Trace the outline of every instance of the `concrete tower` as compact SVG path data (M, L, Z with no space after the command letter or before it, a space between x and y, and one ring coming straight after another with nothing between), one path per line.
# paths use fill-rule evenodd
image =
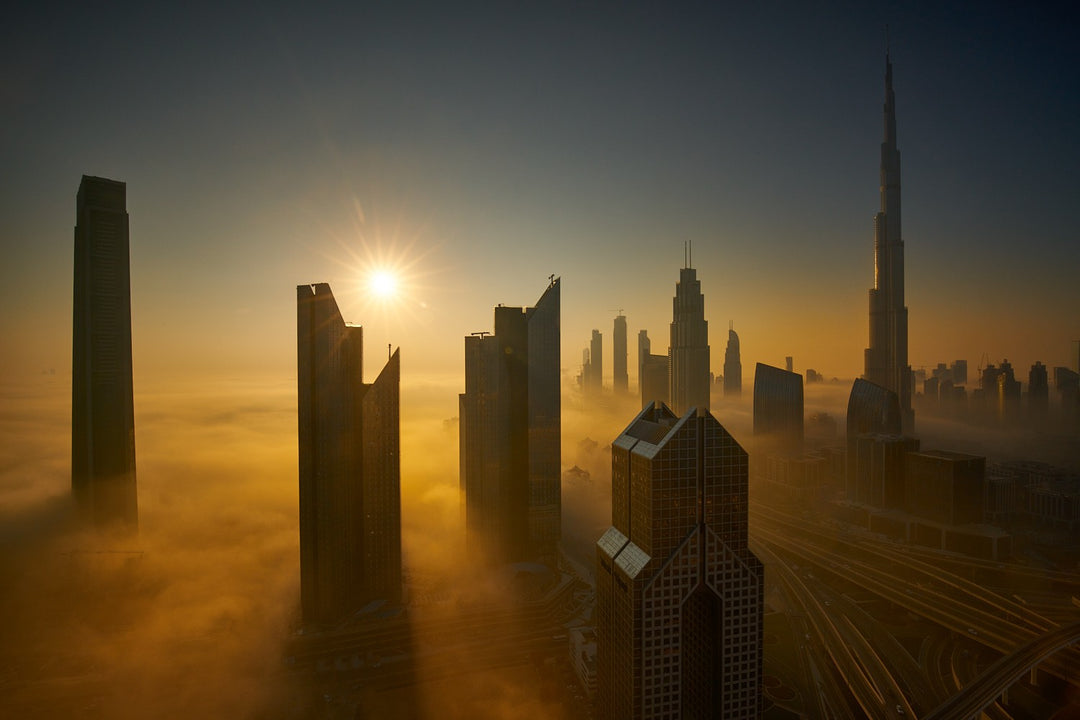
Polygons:
M914 424L914 415L911 404L911 369L908 363L908 316L904 298L904 245L901 228L901 171L900 154L897 147L896 118L891 62L886 55L884 119L884 137L881 147L880 192L880 210L875 217L875 249L874 288L869 291L869 346L865 352L864 379L895 392L900 400L903 432L912 432Z
M83 175L77 195L77 217L74 232L74 251L72 405L72 492L83 515L96 525L125 525L134 529L138 524L133 403L129 244L125 183Z

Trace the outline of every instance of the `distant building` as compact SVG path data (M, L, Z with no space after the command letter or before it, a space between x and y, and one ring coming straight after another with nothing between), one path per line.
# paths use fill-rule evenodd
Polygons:
M856 441L859 436L869 433L893 435L899 435L901 428L901 405L894 391L860 378L855 380L849 397L846 428L847 459L845 473L845 488L848 499L854 501L860 500L860 493L856 486Z
M603 384L603 352L602 333L595 329L593 329L589 349L589 356L588 373L585 379L585 385L587 389L598 392L602 390Z
M1068 424L1080 423L1080 374L1065 367L1054 367L1054 379L1055 387L1059 395L1062 418Z
M803 379L801 375L763 364L758 362L755 369L754 392L754 412L753 421L755 438L767 438L776 449L792 452L801 452L804 436L804 404Z
M854 483L856 491L854 500L877 508L900 509L905 505L905 455L920 448L919 439L896 434L866 433L855 438L855 458Z
M651 341L647 334L647 330L643 329L638 332L638 363L637 367L638 371L638 386L639 396L643 391L643 387L644 367L647 357L651 352Z
M1046 366L1037 360L1029 371L1028 394L1028 406L1029 416L1032 421L1038 424L1044 423L1048 417L1049 399L1049 393L1048 372Z
M958 386L966 385L968 378L968 366L966 360L957 360L952 363L951 368L952 379L953 383Z
M628 392L629 387L627 363L628 359L627 344L627 322L626 317L620 314L614 319L613 336L613 387L615 392L624 394Z
M506 563L537 559L553 564L561 530L561 435L559 374L560 282L554 278L534 308L496 306L494 335L479 334L465 338L465 392L460 395L460 478L465 507L466 542L470 553L482 549L493 561Z
M670 340L669 357L670 385L669 396L672 408L677 412L684 413L694 407L708 408L710 404L710 350L708 340L708 324L704 317L704 300L695 271L691 266L680 269L680 277L673 300L673 320L670 325Z
M72 389L72 493L82 515L95 525L121 525L133 529L138 525L133 398L129 241L125 183L98 177L83 176L77 195L77 215L74 233L74 255Z
M793 356L785 356L785 368L787 372L792 373L793 371Z
M905 459L905 476L904 505L909 513L947 525L982 524L984 517L984 507L986 458L955 452L930 450L919 452L909 452Z
M653 403L667 403L669 399L669 357L665 355L655 355L648 352L645 356L641 372L641 399L643 408Z
M895 98L892 83L892 66L887 54L886 60L884 118L884 137L881 146L880 185L880 210L875 217L875 287L869 291L870 321L869 347L865 351L864 379L892 391L900 400L902 428L905 432L912 432L915 414L912 409L912 372L908 362L908 314L904 297L904 243L901 228L901 166L897 140Z
M747 545L747 454L710 413L696 407L679 418L664 406L651 406L642 411L612 444L612 525L597 542L597 717L606 720L637 718L758 718L762 711L764 571Z
M298 420L301 596L304 621L334 622L376 600L400 603L402 590L400 519L399 351L395 351L373 384L362 383L362 328L346 325L328 284L297 286Z
M724 374L724 397L735 398L741 396L742 382L742 370L739 338L731 325L729 325L728 343L725 351Z
M1020 420L1021 406L1021 383L1015 379L1014 369L1007 360L1003 360L999 368L997 376L996 399L996 416L1000 423L1012 423Z

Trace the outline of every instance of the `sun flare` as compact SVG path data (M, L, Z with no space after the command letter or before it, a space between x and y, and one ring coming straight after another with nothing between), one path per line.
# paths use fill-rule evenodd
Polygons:
M380 269L371 273L369 280L369 289L375 296L381 299L390 299L397 293L398 282L396 276L391 272L384 269Z

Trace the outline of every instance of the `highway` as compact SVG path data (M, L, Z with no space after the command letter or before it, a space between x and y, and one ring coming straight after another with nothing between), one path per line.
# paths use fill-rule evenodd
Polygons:
M1061 603L1049 614L1040 611L1046 604L999 592L963 576L990 573L1040 579L1038 571L1027 567L972 559L968 566L964 558L949 554L947 561L938 561L935 551L895 544L861 533L852 533L772 507L751 502L751 539L769 569L786 568L788 564L812 568L835 585L849 583L937 624L961 637L1010 656L1020 648L1056 635L1060 618L1069 617L1068 609ZM960 643L934 642L916 672L907 653L898 651L886 632L852 604L834 594L827 618L816 617L821 607L813 596L828 597L828 589L799 587L801 580L788 578L789 570L780 570L781 580L799 598L829 657L851 685L859 707L870 716L897 715L884 674L897 676L891 687L905 691L896 702L908 717L927 711L948 700L963 699L976 692L946 681L941 671L949 643L955 648L949 664L954 664ZM1042 667L1076 684L1080 682L1080 651L1065 644L1045 656ZM1044 581L1066 589L1080 585L1080 578L1066 573L1047 573ZM990 717L1008 719L1008 714L991 697L987 704ZM866 706L873 698L866 685L881 697L872 713ZM878 663L878 651L887 661ZM851 650L839 647L849 643Z

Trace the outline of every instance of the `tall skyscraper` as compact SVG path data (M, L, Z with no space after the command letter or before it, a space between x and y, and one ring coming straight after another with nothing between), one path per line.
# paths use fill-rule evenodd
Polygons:
M297 286L297 336L300 544L302 614L305 621L333 622L377 599L399 604L402 590L400 515L399 351L394 352L374 383L362 383L362 328L346 325L328 284Z
M724 374L724 385L725 397L735 398L741 396L742 380L742 372L739 337L733 329L733 325L729 325L729 331L728 342L725 353Z
M77 195L77 217L74 232L73 343L72 366L72 493L83 515L96 525L125 525L133 529L138 523L133 402L129 245L126 183L83 175Z
M875 283L869 294L870 323L869 346L865 352L865 379L895 392L900 400L903 432L912 432L914 425L914 415L911 404L912 382L911 369L908 363L908 317L904 297L904 243L901 228L901 172L900 155L897 145L895 100L892 82L892 66L887 54L886 61L884 117L884 138L881 145L880 196L881 209L875 217Z
M465 392L460 395L460 483L464 499L467 546L472 552L482 550L496 562L512 562L535 559L553 562L561 531L561 404L559 378L560 334L560 279L554 278L534 308L496 306L494 334L481 333L465 338Z
M748 470L747 454L705 408L693 408L680 418L663 405L645 408L612 444L612 525L597 542L597 717L607 720L658 718L758 718L762 708L763 567L747 546Z
M670 325L670 386L669 395L672 407L677 412L684 413L694 407L708 409L710 402L710 350L708 342L708 324L704 317L704 298L701 292L700 282L696 277L696 270L691 267L685 267L680 270L680 277L673 300L673 320Z
M628 392L628 375L627 362L628 358L627 345L627 319L620 313L614 320L613 337L613 360L614 376L613 385L615 392L624 394Z

